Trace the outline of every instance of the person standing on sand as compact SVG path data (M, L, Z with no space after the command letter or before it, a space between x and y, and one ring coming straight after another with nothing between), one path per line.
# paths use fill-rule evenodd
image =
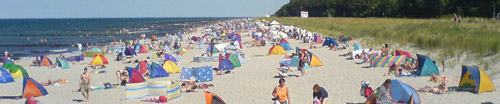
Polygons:
M84 102L88 102L89 98L90 86L91 81L91 77L89 73L88 74L88 69L86 68L84 68L84 72L81 75L80 82L79 86L80 84L80 91L82 94L84 98Z
M279 81L279 86L276 86L273 91L272 94L275 100L276 98L280 104L291 104L290 102L290 98L288 90L286 86L285 85L285 79L281 78Z

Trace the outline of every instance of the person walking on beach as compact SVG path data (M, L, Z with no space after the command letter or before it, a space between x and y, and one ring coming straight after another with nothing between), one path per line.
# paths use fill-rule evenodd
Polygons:
M313 87L313 103L320 104L326 104L326 103L328 99L328 92L322 87L321 87L317 84L316 83Z
M91 77L89 73L88 74L88 69L86 68L84 68L84 72L81 75L80 82L79 86L80 84L80 91L82 94L84 98L84 102L88 102L89 98L90 87Z
M280 104L291 104L290 101L289 93L287 87L285 85L285 79L281 78L279 81L279 85L275 87L272 93L272 94L274 97L274 99L277 99L279 103Z

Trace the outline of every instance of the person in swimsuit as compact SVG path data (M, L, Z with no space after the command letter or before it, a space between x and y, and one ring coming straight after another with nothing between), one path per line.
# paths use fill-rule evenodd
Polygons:
M279 81L279 86L276 86L273 91L272 94L276 100L277 98L280 104L291 104L290 102L290 98L288 90L286 86L285 85L285 79L281 78Z
M84 68L84 73L81 74L80 83L80 90L82 94L84 97L84 102L88 102L89 98L89 94L90 88L91 77L89 73L88 74L88 69L86 68Z
M121 86L125 86L127 82L127 80L129 77L128 71L125 69L127 68L120 70L119 69L116 73L118 80L118 84L123 85Z

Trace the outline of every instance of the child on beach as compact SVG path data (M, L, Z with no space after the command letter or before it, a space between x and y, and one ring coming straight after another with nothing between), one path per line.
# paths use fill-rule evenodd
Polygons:
M326 104L326 103L328 99L328 92L322 87L321 87L317 84L316 83L313 87L313 103L318 104Z

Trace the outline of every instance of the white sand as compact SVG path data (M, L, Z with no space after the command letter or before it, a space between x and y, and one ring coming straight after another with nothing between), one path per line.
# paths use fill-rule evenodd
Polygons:
M328 104L351 103L356 103L365 102L365 98L359 95L360 81L366 80L371 82L371 87L375 89L386 79L399 79L416 88L420 88L426 86L435 86L439 84L427 81L428 77L422 77L396 78L393 76L382 76L389 68L362 68L370 65L368 64L356 64L359 60L346 60L346 57L338 56L349 51L329 51L325 48L318 49L309 49L320 58L324 65L320 67L314 67L307 71L304 77L296 77L286 78L286 85L289 89L292 104L310 104L312 100L312 88L314 84L318 84L326 89L329 93ZM263 47L244 48L243 51L245 52L248 63L234 70L234 74L230 74L221 76L215 76L214 81L206 82L216 86L206 90L216 93L228 104L271 104L271 93L274 87L278 85L278 78L274 78L277 74L278 62L283 59L284 55L280 55L259 57L252 57L255 55L262 55L266 54L271 45ZM79 75L82 73L84 65L93 59L86 56L84 62L70 63L71 68L62 70L50 70L46 67L29 67L29 65L34 58L25 58L15 61L26 68L32 78L40 82L50 79L68 78L69 83L58 86L46 86L49 95L35 98L45 104L61 104L78 103L72 101L75 99L83 99L81 93L72 91L78 88ZM423 93L419 93L422 102L426 104L442 103L447 104L464 103L466 104L471 103L475 104L483 102L489 102L500 103L500 91L495 91L478 94L474 94L470 92L462 92L439 95L430 95ZM125 96L125 87L118 87L118 88L106 90L99 90L90 92L90 104L120 104L118 103L133 104L140 103L141 99L129 100L123 100ZM104 74L92 74L92 81L91 86L102 86L102 82L118 83L115 75L115 71L124 68L124 66L134 67L138 64L124 64L120 62L113 61L115 54L106 54L110 64L105 68L108 72ZM182 93L181 97L168 102L171 104L205 104L205 98L202 91L188 93ZM202 63L192 63L192 57L205 52L205 49L196 49L194 50L188 50L180 62L182 67L193 67L209 65L217 67L218 62ZM0 96L17 96L21 94L22 86L22 79L15 79L14 83L0 84ZM452 79L457 79L460 77L461 69L447 69L442 75L446 76ZM24 103L25 99L19 100L13 100L1 99L0 104L17 104ZM307 49L309 44L300 43L296 40L292 39L288 39L292 47L299 46ZM153 80L179 80L180 73L164 78L150 79ZM151 52L148 54L140 54L133 59L146 59L147 56L151 56L156 52ZM498 78L492 79L498 90L500 86ZM457 86L459 82L450 82L447 86ZM57 55L47 56L54 61ZM147 62L158 62L158 59L152 59ZM244 37L243 41L249 41L250 37ZM296 51L289 51L289 54ZM291 74L301 74L298 72ZM65 56L71 56L69 53Z

